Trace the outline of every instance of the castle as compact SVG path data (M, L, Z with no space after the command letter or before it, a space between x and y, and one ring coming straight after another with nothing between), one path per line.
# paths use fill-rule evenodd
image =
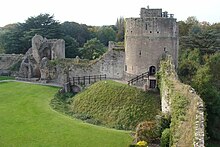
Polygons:
M39 35L35 35L32 39L32 47L27 52L22 60L19 72L19 79L32 79L50 82L52 81L56 83L63 84L69 81L73 77L80 77L96 75L106 75L107 78L127 81L132 80L130 84L135 84L134 78L140 75L143 75L142 79L145 79L145 86L148 89L154 89L156 86L156 79L155 74L159 67L159 62L164 55L168 54L172 56L176 67L178 64L178 29L176 21L172 14L168 14L168 12L162 12L162 9L151 9L141 8L140 14L140 18L129 18L125 19L125 41L124 46L120 46L113 42L109 42L109 49L103 56L96 60L88 62L85 65L83 60L78 58L74 59L65 59L65 42L61 39L46 39ZM59 60L53 66L48 62L55 60Z

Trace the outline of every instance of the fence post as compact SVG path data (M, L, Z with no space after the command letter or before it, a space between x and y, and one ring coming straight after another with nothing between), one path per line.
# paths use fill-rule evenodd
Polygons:
M80 77L78 77L78 84L80 84Z
M85 76L83 76L84 86L85 84Z

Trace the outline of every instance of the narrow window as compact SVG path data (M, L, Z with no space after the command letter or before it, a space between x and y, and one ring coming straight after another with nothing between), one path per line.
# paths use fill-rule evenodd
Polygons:
M139 51L139 56L141 56L141 51Z
M149 32L152 33L152 31Z
M159 33L159 31L156 32Z
M164 47L164 52L166 52L166 47Z
M127 71L127 65L125 65L125 71Z
M148 27L146 23L145 25L145 29L146 31Z

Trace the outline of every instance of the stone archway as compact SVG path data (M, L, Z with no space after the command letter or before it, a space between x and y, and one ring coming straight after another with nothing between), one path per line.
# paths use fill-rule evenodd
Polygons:
M71 91L74 93L80 93L78 92L82 91L82 87L78 85L72 85L71 87Z
M150 66L149 69L149 75L155 75L156 71L156 67L154 66Z

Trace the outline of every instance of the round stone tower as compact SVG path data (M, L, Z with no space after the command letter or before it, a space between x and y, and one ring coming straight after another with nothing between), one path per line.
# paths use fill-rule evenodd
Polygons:
M179 45L178 36L178 29L177 25L176 20L173 16L173 14L169 14L166 12L162 12L162 9L149 9L141 8L140 18L127 18L125 22L126 22L125 26L125 75L128 77L133 77L141 74L147 72L152 75L156 72L158 68L159 62L163 54L169 54L173 57L174 63L177 67L178 61L177 63L178 57L178 43Z

